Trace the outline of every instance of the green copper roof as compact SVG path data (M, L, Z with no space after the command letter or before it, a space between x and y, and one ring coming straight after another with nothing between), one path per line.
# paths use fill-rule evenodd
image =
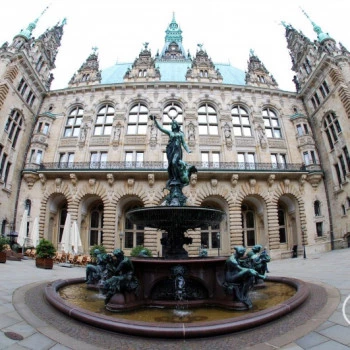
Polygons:
M310 18L307 13L303 10L302 10L305 15L310 21L313 26L313 31L317 33L317 38L320 43L327 39L331 39L331 38L328 33L324 33L321 28L321 27L315 24Z
M29 40L30 39L32 35L32 31L36 28L36 25L40 17L45 13L48 8L49 7L46 7L43 12L42 12L38 18L37 18L32 22L28 25L26 29L22 29L18 35L18 36L22 36Z
M173 14L173 18L166 31L166 35L165 40L167 42L174 42L181 43L182 41L182 31L179 26L176 22L175 18L175 14Z
M186 76L187 68L191 66L190 61L173 61L167 62L161 61L157 61L156 64L160 71L161 77L160 82L186 82ZM223 77L223 84L240 85L245 85L245 73L241 70L230 65L231 64L214 63L215 66L220 72ZM107 84L122 83L124 82L123 78L127 69L132 67L132 63L118 63L113 66L102 70L102 77L101 84Z

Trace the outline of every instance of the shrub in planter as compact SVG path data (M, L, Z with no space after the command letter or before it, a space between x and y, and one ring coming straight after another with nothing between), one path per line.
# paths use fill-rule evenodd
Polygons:
M133 257L152 257L152 253L149 249L142 246L137 246L133 248L130 255Z
M6 263L6 253L5 249L9 244L10 243L9 239L3 236L0 236L0 263Z
M38 268L51 269L52 269L53 265L53 257L55 256L56 250L54 246L50 241L42 238L36 248L36 265Z
M94 245L90 248L89 252L92 259L92 262L95 263L96 263L96 255L95 250L100 250L98 251L102 254L106 254L106 248L102 245Z

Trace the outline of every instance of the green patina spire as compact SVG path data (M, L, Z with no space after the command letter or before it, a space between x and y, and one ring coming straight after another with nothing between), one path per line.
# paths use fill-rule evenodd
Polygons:
M36 25L40 17L45 13L48 8L48 5L40 15L38 18L37 18L32 22L28 25L26 29L22 29L20 33L17 35L22 36L29 40L30 39L32 35L32 31L36 28Z
M173 17L171 22L168 27L166 31L166 35L165 40L167 42L175 42L179 43L182 42L182 31L176 22L175 17L175 13L173 13Z
M302 11L305 15L310 21L313 26L313 30L317 33L317 38L320 43L327 39L331 39L331 38L328 33L324 33L321 28L321 27L315 24L310 18L306 12L302 9L301 9Z

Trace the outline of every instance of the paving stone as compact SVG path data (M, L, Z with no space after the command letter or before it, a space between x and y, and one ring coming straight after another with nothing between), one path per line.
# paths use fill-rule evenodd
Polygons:
M349 350L349 347L345 345L339 343L331 340L327 342L308 349L306 350Z
M18 342L20 345L33 350L45 350L49 349L56 344L56 343L47 337L39 333L36 333L28 337L23 340Z
M350 344L350 326L346 326L336 325L333 326L319 332L321 334L333 340L341 343L346 345Z
M318 333L314 332L312 332L307 335L299 339L295 342L297 344L303 348L307 348L320 344L329 340L327 337L323 336Z

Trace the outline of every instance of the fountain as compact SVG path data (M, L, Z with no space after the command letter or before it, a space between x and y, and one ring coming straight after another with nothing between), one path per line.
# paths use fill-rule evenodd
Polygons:
M59 295L58 291L66 285L81 283L82 279L67 281L57 281L46 288L46 297L50 303L70 316L105 329L131 334L156 337L187 338L221 334L254 327L287 313L302 303L308 297L308 290L303 282L297 280L282 278L271 278L267 280L290 285L296 290L295 295L271 308L233 318L220 318L210 321L187 323L186 319L191 320L191 310L202 307L209 308L218 307L227 310L250 310L254 308L249 293L256 284L266 279L265 271L261 268L266 265L266 258L259 257L260 246L248 254L249 259L242 260L246 251L244 247L237 246L233 255L229 257L189 257L183 246L192 243L192 238L185 235L188 230L216 225L225 219L225 213L217 209L186 206L186 197L181 190L189 183L190 176L197 171L195 167L189 165L182 160L182 147L190 153L178 123L173 119L171 131L163 128L154 116L150 116L157 128L169 136L169 142L166 149L168 161L168 179L166 186L168 193L162 206L138 208L127 212L127 217L132 223L165 231L161 242L164 248L164 258L137 257L130 260L117 248L112 255L98 256L98 267L87 267L87 288L102 290L106 296L105 306L108 311L120 313L147 308L170 308L174 310L173 315L175 321L159 323L128 320L98 314L66 303Z

